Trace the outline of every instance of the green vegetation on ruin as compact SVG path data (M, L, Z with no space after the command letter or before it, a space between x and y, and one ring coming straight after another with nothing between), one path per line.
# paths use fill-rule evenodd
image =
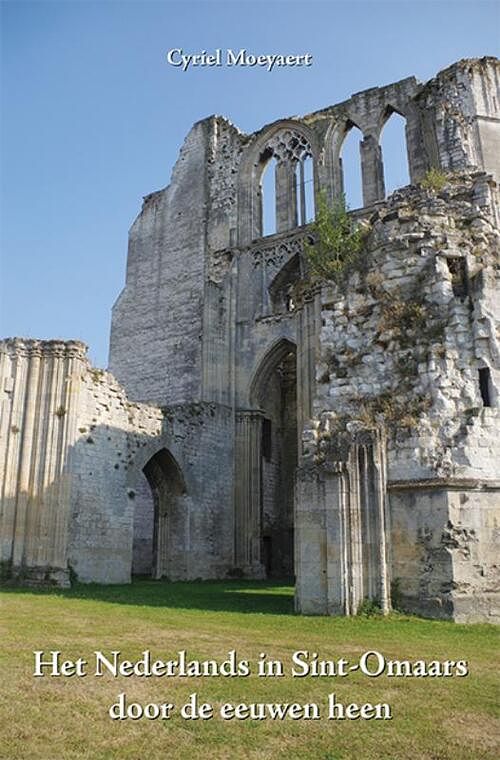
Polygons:
M0 596L1 624L0 757L12 760L106 759L191 760L194 756L214 760L352 760L425 760L489 760L498 757L499 728L498 703L499 630L486 624L465 626L395 614L386 618L376 615L348 618L308 617L293 614L293 587L269 582L240 581L193 583L138 581L130 586L77 586L67 591L5 588ZM288 664L293 651L306 649L326 659L345 657L352 661L371 648L380 651L387 659L468 660L471 674L464 678L369 678L355 672L344 678L256 678L114 678L109 674L101 678L32 678L33 650L59 650L68 658L82 657L92 663L94 650L121 650L123 657L134 660L147 648L155 658L170 659L184 648L192 658L223 660L229 650L235 649L239 658L255 661L261 651ZM306 721L302 720L224 721L217 717L207 721L184 721L174 716L170 721L110 721L106 711L123 690L131 701L184 703L195 690L202 700L218 706L225 702L314 702L324 705L330 692L342 703L389 702L393 708L393 720Z
M338 283L359 263L368 228L357 223L350 214L344 195L336 198L329 204L325 191L320 191L316 197L316 212L315 219L311 226L311 232L314 242L304 241L304 253L308 266L310 277L314 280L328 280Z
M423 178L419 184L425 190L435 193L441 192L449 181L448 175L443 171L437 168L433 167L428 169Z

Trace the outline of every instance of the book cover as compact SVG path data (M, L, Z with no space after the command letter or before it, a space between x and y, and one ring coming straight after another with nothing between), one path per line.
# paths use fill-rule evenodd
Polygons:
M500 473L497 442L500 375L498 273L500 146L499 7L497 2L319 2L66 2L2 2L2 252L0 374L0 759L61 760L68 758L282 758L332 760L497 758L499 753L498 672Z

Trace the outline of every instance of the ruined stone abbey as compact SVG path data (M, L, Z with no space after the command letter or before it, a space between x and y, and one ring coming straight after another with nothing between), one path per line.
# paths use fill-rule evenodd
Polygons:
M354 614L366 598L421 614L463 621L500 621L499 563L500 499L498 404L500 382L497 285L500 201L500 101L498 60L461 60L422 85L412 77L383 87L370 89L305 117L283 119L247 135L218 115L194 124L186 138L167 188L147 196L130 232L126 284L113 308L109 372L92 368L80 341L5 339L0 352L0 560L3 575L12 582L68 584L74 578L84 582L127 583L133 574L167 579L254 578L296 578L296 611L311 614ZM312 238L305 177L309 171L315 192L333 199L344 191L342 147L349 130L358 129L364 206L351 212L367 229L361 261L342 282L316 282L309 277L303 242ZM386 197L380 133L393 112L406 119L406 144L400 160L407 162L411 184ZM273 171L275 231L264 234L263 177ZM440 188L422 182L432 167L447 175Z

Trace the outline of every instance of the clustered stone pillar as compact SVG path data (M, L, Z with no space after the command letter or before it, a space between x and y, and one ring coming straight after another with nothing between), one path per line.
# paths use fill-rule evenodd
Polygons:
M356 614L365 599L377 600L385 614L390 608L387 553L388 535L388 514L386 491L385 441L381 430L361 431L352 437L348 434L341 435L333 442L323 465L309 473L307 467L299 474L297 491L296 522L299 582L297 588L297 604L299 611L307 613L351 615ZM317 546L317 552L311 553L312 546Z
M0 464L0 473L3 484L0 506L0 533L2 537L0 560L6 574L22 578L33 583L51 581L64 585L68 582L67 552L70 509L70 477L68 466L71 449L76 439L78 400L82 363L85 359L85 346L78 342L45 341L12 339L3 342L0 357L0 372L5 388L2 401L2 436L7 443L4 457Z

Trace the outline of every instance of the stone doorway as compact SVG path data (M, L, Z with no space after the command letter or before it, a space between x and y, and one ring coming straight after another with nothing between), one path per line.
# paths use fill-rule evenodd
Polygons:
M259 544L261 564L266 578L292 578L294 574L294 481L298 455L297 436L297 361L295 344L287 340L281 340L265 358L255 378L253 386L253 402L261 413L259 482L254 484L259 493Z
M176 579L184 574L186 559L185 555L186 521L185 499L186 490L183 475L175 459L167 449L163 448L151 457L144 467L142 482L136 497L137 501L134 523L134 541L133 574L148 575L156 579L165 578Z

